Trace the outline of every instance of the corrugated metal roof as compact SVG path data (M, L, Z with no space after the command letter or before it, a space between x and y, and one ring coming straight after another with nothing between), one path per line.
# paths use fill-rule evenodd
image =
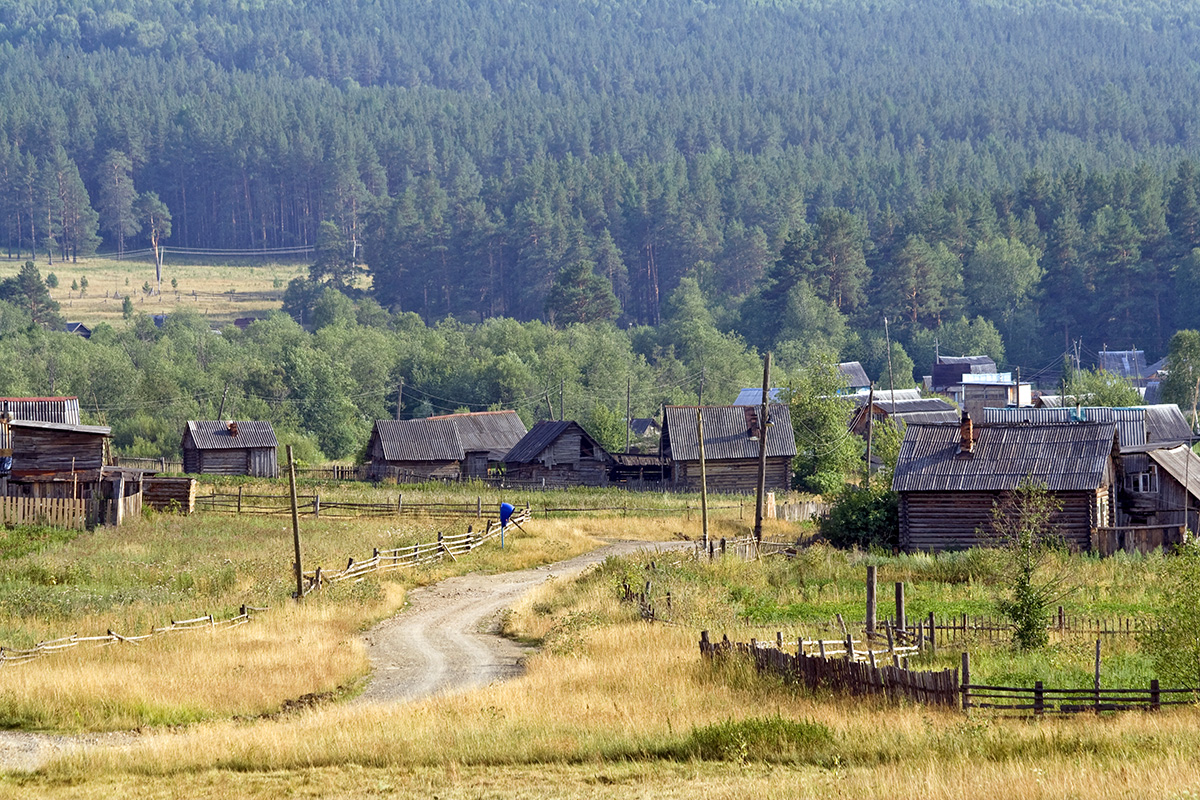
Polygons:
M1145 352L1141 350L1107 350L1098 354L1097 367L1125 378L1146 378L1153 374L1165 364L1165 359L1151 364L1147 361Z
M1148 443L1172 443L1189 440L1191 433L1190 427L1176 404L1116 408L1091 406L1056 408L984 408L984 424L992 424L1098 422L1114 422L1118 425L1122 449L1135 448Z
M407 420L377 420L371 438L378 437L386 461L458 461L466 457L454 422L443 419L425 419Z
M762 392L761 388L742 388L733 406L761 406L762 402ZM772 388L769 392L770 402L779 402L782 388Z
M883 400L890 402L893 400L898 401L923 400L920 389L916 388L908 389L876 389L874 396L877 403ZM860 392L850 396L856 407L861 407L867 404L870 394L866 392Z
M607 452L575 421L539 421L529 431L504 457L505 463L531 463L537 460L541 453L561 436L570 430L576 431L588 442L607 456Z
M111 428L107 426L99 426L38 421L34 420L13 420L8 423L9 427L18 429L22 428L81 433L107 436L111 435Z
M76 425L80 424L80 411L78 397L46 397L0 398L0 413L7 413L11 419L32 420Z
M880 393L876 393L875 406L882 410L890 415L905 415L914 413L947 412L957 415L958 411L955 406L947 401L936 398L926 398L911 400L898 400L893 403L886 399L880 400Z
M964 370L964 372L996 372L996 367L995 362L991 357L984 355L976 355L974 356L963 356L959 357L947 356L939 356L936 363L939 365L959 365L973 367L969 370ZM975 367L987 367L987 369L975 369Z
M903 492L932 491L1006 491L1015 489L1026 477L1045 484L1050 491L1091 491L1102 484L1116 433L1115 423L1081 423L1075 424L984 426L975 428L977 438L971 455L959 455L960 428L948 425L909 425L905 432L893 481L893 490Z
M1159 465L1170 474L1182 485L1187 486L1189 492L1193 497L1200 498L1200 458L1187 445L1180 445L1175 447L1152 450L1148 454L1149 458Z
M727 406L702 407L706 460L758 458L759 454L759 441L751 440L747 414L756 410L751 407ZM665 406L663 433L664 452L668 452L671 459L678 461L699 460L699 445L697 425L697 407L693 406ZM791 457L796 454L795 437L788 407L783 404L770 404L769 409L772 424L767 426L767 457Z
M449 420L457 429L459 441L464 452L474 452L487 451L489 460L499 461L526 435L527 430L516 411L505 410L432 416L427 419L434 420Z
M894 415L894 418L902 421L906 424L956 424L960 422L960 412L956 409L952 408L948 410L921 412L910 412Z
M202 421L188 421L188 431L196 448L200 450L277 448L278 444L271 423L264 421L236 421L237 435L233 436L229 428L231 421Z

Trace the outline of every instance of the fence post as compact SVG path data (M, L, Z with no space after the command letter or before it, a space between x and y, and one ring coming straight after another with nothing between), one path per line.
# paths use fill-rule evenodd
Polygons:
M896 582L895 587L896 621L896 626L901 635L907 640L907 627L905 605L904 582Z
M437 536L438 550L439 558L441 558L445 550L443 539L443 532L438 530Z
M936 629L934 612L930 611L928 620L929 632L930 653L936 655Z
M1095 648L1095 666L1094 679L1095 703L1096 713L1099 713L1101 700L1100 689L1101 682L1100 678L1101 664L1101 640L1097 638Z
M481 496L477 496L477 518L482 518L482 503Z
M1057 615L1058 630L1061 634L1065 629L1065 621L1063 605L1058 607L1058 617Z
M397 510L396 512L398 516L402 514L402 492L398 493Z
M866 570L866 637L869 641L875 636L877 608L876 601L876 583L877 569L875 565L867 565Z
M727 545L726 539L723 536L720 540L720 552L723 557L726 555Z
M1043 682L1039 680L1035 682L1034 693L1034 714L1039 716L1044 714L1044 693Z
M969 670L970 666L969 652L964 651L961 656L961 670L962 680L961 684L962 702L962 707L964 711L970 709L970 674Z
M1161 709L1161 699L1159 683L1159 679L1155 678L1150 680L1150 698L1151 710L1158 711Z
M319 493L314 493L314 518L319 518L320 512L320 498Z
M242 510L243 488L240 484L238 488L237 513L241 514Z

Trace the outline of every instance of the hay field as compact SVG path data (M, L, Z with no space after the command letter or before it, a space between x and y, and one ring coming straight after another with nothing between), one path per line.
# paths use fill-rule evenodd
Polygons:
M232 265L205 265L176 262L169 253L164 264L162 294L147 295L142 288L147 281L154 286L154 264L147 260L117 260L96 258L48 265L43 255L35 263L44 278L53 271L60 283L50 294L60 304L63 316L70 322L82 322L90 327L102 322L117 324L122 323L122 300L126 295L132 298L136 313L169 314L173 309L183 306L196 310L210 319L214 328L218 329L242 317L261 317L281 306L283 293L290 279L307 275L307 262ZM0 278L15 275L26 259L0 259ZM70 286L86 276L88 283L86 294Z

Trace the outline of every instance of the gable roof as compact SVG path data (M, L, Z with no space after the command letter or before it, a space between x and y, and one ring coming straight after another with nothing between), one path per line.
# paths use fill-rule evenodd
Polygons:
M111 436L111 428L107 426L99 426L29 420L15 419L8 423L8 428L25 429L33 429L87 434L105 436Z
M559 421L539 421L529 431L504 457L505 463L531 463L537 460L541 453L561 436L569 431L576 431L607 457L607 451L575 421Z
M853 389L860 387L869 387L871 383L865 372L860 362L856 361L838 363L838 369L846 380L849 387Z
M376 420L372 434L372 440L378 437L385 461L460 461L466 456L455 423L445 419L424 418L409 420Z
M1164 367L1166 362L1165 358L1153 363L1148 362L1144 350L1105 350L1098 354L1096 366L1101 369L1128 379L1142 379L1151 377Z
M661 427L654 418L634 418L630 420L629 426L632 433L640 437L646 436L652 434L656 435L661 432Z
M236 421L237 435L233 435L229 428L231 422L223 421L188 421L187 429L196 448L200 450L277 448L278 444L271 423L264 421Z
M1159 465L1181 484L1187 487L1188 491L1193 497L1200 498L1200 458L1187 445L1179 445L1174 447L1154 449L1148 452L1149 458Z
M1011 491L1027 478L1043 484L1051 491L1091 491L1102 485L1116 434L1115 422L1101 423L979 426L975 428L976 439L971 455L959 456L961 428L950 425L909 425L906 429L892 483L893 490L900 492L935 491Z
M731 406L702 406L706 461L755 458L759 457L759 441L750 439L751 414L757 415L757 410L751 407ZM699 447L696 406L666 406L664 410L663 451L676 461L699 460ZM793 457L796 453L794 433L788 405L772 403L769 407L770 422L767 426L766 450L767 457Z
M909 388L907 389L877 389L874 396L877 403L884 399L889 402L893 400L898 401L923 400L921 390L917 388ZM869 392L859 392L850 396L856 407L861 407L866 405L870 397Z
M429 420L447 420L456 427L460 444L464 453L486 451L490 461L501 461L509 450L524 437L528 431L516 411L503 410L432 416Z

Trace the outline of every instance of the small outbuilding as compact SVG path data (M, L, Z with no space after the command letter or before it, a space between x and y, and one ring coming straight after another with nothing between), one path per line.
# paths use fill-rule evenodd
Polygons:
M752 406L667 406L664 410L664 422L660 450L669 483L679 489L700 490L700 454L697 411L701 412L704 427L705 469L708 489L715 492L748 493L757 491L761 437L765 436L767 464L766 485L767 490L786 491L791 487L791 463L797 451L789 409L786 404L772 403L765 426L759 420L760 409Z
M272 478L279 477L277 454L278 443L271 424L265 421L189 421L182 438L183 466L184 473L199 474L242 475Z
M575 421L539 421L505 457L506 480L516 483L540 483L563 486L599 486L607 484L609 471L614 461L606 450Z

